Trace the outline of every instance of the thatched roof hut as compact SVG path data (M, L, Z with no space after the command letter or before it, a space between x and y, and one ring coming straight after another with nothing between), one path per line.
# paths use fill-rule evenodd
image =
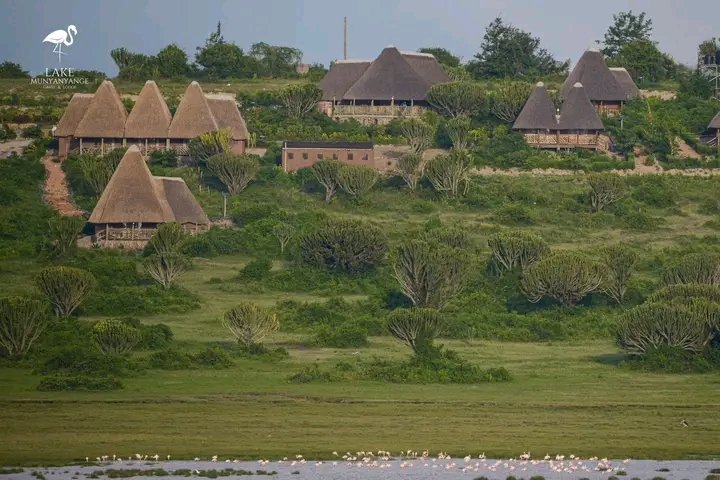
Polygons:
M418 74L431 84L450 82L451 78L445 71L437 60L432 54L408 51L400 52L403 57Z
M611 67L610 70L617 81L623 89L628 99L634 99L640 97L640 91L627 70L622 67Z
M348 100L406 100L423 101L428 90L432 84L412 67L395 47L386 47L364 72L360 78L345 93L344 98Z
M169 139L191 139L208 132L218 130L218 125L214 116L210 108L209 103L198 82L193 81L186 90L171 122L168 135Z
M212 98L208 97L207 100L211 111L216 121L218 129L229 128L231 132L231 138L234 140L247 140L249 135L247 127L234 98L225 97L223 98Z
M124 155L102 194L89 219L90 224L131 224L135 223L158 224L170 222L189 223L204 225L209 224L209 220L181 178L153 177L137 145L132 145Z
M70 101L58 123L54 133L55 137L65 137L75 135L76 129L86 112L93 98L93 94L75 93L72 97Z
M125 124L127 117L127 113L118 93L111 81L105 80L100 85L96 91L83 117L78 124L74 135L75 137L94 138L122 138L124 135Z
M713 118L710 122L708 126L708 129L716 129L720 130L720 112L718 112Z
M604 127L582 84L577 82L567 96L561 107L558 128L560 130L603 130Z
M557 129L558 125L556 117L556 110L553 102L543 82L538 82L529 97L515 121L512 129L523 130L552 130Z
M573 90L573 86L579 82L583 85L587 95L592 101L600 101L619 102L629 100L627 93L610 70L606 63L602 53L598 50L588 50L581 57L564 83L561 89L561 94L562 98L567 98Z
M362 75L372 62L364 60L340 60L335 63L319 83L319 86L323 92L322 100L341 100L346 92Z
M152 80L148 80L142 89L132 110L128 116L125 125L125 138L166 138L172 120L172 116L168 107L156 83Z

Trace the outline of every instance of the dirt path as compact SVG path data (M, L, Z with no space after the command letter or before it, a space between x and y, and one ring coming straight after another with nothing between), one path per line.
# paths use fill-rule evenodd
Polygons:
M62 215L73 216L81 216L85 213L76 207L72 202L68 188L64 172L61 167L61 163L52 161L57 157L47 155L41 159L47 173L44 189L44 200L48 203Z

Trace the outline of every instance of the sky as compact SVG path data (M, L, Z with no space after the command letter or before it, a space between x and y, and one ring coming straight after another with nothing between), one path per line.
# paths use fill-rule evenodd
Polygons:
M653 21L653 38L661 49L682 63L694 65L697 44L706 39L720 36L720 29L712 16L717 14L717 0L363 0L36 0L0 0L0 62L8 60L18 63L35 75L58 66L58 56L52 53L54 45L41 42L49 32L75 25L78 32L72 45L63 49L62 66L103 71L114 77L117 70L109 54L112 48L125 47L132 51L153 54L168 44L176 43L193 58L196 49L221 20L225 40L237 44L245 50L257 42L296 47L304 52L303 63L328 63L343 56L343 17L348 16L348 57L353 58L375 58L384 46L394 45L403 50L442 46L467 61L478 51L485 28L497 16L541 39L541 44L559 60L569 59L574 63L584 51L602 38L615 13L622 11L646 12Z

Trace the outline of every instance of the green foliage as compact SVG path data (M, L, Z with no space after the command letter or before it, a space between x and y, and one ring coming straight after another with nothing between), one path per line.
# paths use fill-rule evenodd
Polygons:
M20 64L7 61L3 61L5 62L0 63L0 78L31 78L28 72L24 70Z
M328 325L321 325L316 328L313 342L317 347L332 348L358 348L367 346L369 342L367 338L368 331L360 325L352 323L346 323L336 327L332 327Z
M338 174L338 182L341 188L348 194L354 197L361 197L371 190L374 185L376 184L380 177L377 171L373 168L360 165L343 165Z
M619 321L617 338L619 346L631 354L636 355L642 355L649 350L664 347L677 348L685 351L699 353L705 350L713 336L720 323L720 304L711 303L701 299L691 299L681 304L646 303L633 308L624 314Z
M27 297L14 296L14 297L0 298L0 344L1 348L0 353L12 358L24 357L47 325L48 317L47 304Z
M260 168L260 165L257 159L248 155L236 155L228 153L219 153L207 159L207 165L209 170L227 187L228 191L231 195L236 195L243 191L255 178Z
M679 302L683 303L695 298L704 299L710 302L716 303L720 303L720 286L716 285L693 283L677 283L665 287L655 292L648 298L648 302L655 303L661 302L671 304Z
M420 48L418 51L421 53L425 53L433 55L438 62L443 66L456 67L460 67L460 58L452 54L451 52L444 48L436 47L432 48L429 47L425 48Z
M170 289L179 277L183 275L190 267L190 260L182 254L172 252L161 254L154 254L144 258L143 263L146 272L165 289Z
M417 356L425 355L429 349L433 348L433 340L439 333L443 327L445 321L442 315L437 310L430 308L413 308L409 309L398 309L393 311L388 315L387 326L388 330L393 337L413 350L413 353Z
M720 255L716 254L690 253L684 256L668 267L664 273L663 277L664 281L667 285L682 284L693 284L720 285Z
M84 270L77 268L60 266L58 267L49 267L42 270L37 276L35 281L36 285L40 290L48 299L53 306L57 316L64 317L70 316L90 294L96 285L96 280L92 274Z
M548 254L550 250L545 240L537 234L531 232L520 230L512 230L497 233L490 236L487 241L492 253L492 260L499 270L511 271L517 268L524 270Z
M403 179L410 190L413 191L417 188L418 183L422 175L423 160L421 155L409 153L411 154L405 154L400 157L397 162L397 174Z
M43 137L44 134L42 129L37 125L34 125L27 127L22 130L22 137L27 138L37 139Z
M614 245L603 248L601 252L601 257L605 268L606 274L603 286L603 291L620 305L624 304L628 283L638 261L638 255L633 251L622 245Z
M566 72L569 62L560 62L554 59L546 49L540 47L540 39L532 36L531 34L511 25L503 23L502 19L498 16L487 27L478 53L474 55L474 59L468 64L467 69L477 78L526 78L533 79L541 76Z
M121 355L129 352L141 341L141 333L134 327L122 321L113 319L108 319L97 322L93 328L93 337L96 344L102 353L106 355Z
M429 89L426 95L427 101L443 115L449 117L467 116L468 117L475 115L480 112L484 105L486 100L485 92L479 83L464 81L456 81L447 83L435 84Z
M565 306L575 305L587 295L601 288L604 277L602 269L596 262L585 255L573 252L557 252L538 261L525 270L521 283L522 291L530 302L535 303L546 297L554 300Z
M37 387L38 391L106 391L122 389L123 385L121 381L113 377L101 377L85 374L55 374L46 377L41 380Z
M150 153L149 160L150 165L156 165L164 167L174 168L178 166L178 156L174 150L155 150Z
M208 161L208 159L216 155L226 153L230 151L231 134L230 129L225 128L215 131L205 133L191 140L188 144L188 153L195 162L203 163Z
M435 129L434 127L422 119L416 118L410 118L404 120L401 124L401 131L410 147L412 154L420 155L432 145Z
M646 12L641 12L638 16L631 11L621 12L613 15L613 23L609 27L604 36L604 45L603 54L611 58L617 56L621 51L623 47L632 42L639 41L649 41L652 33L652 20L646 17Z
M251 261L243 267L238 276L241 280L260 280L266 277L272 268L272 263L270 259L266 257L258 258Z
M425 174L433 186L436 191L455 197L466 193L470 182L469 173L472 166L469 155L466 151L453 149L449 154L439 155L430 160L425 170Z
M455 117L445 121L445 129L452 143L453 148L459 150L464 150L468 147L469 136L471 128L471 121L469 117Z
M251 303L246 302L238 305L224 314L222 325L229 330L239 343L249 348L258 343L266 336L279 328L279 322L275 314L264 308Z
M325 202L329 203L332 198L335 194L339 185L339 177L343 164L338 161L326 159L317 162L310 168L314 177L325 189Z
M300 253L305 264L313 266L346 273L362 273L377 267L384 258L388 250L387 239L380 229L365 222L353 220L333 220L324 224L303 236L300 241Z
M678 347L662 346L660 347L647 349L642 356L633 356L622 365L631 369L651 372L672 373L703 373L712 371L720 366L720 355L717 354L717 349L704 352L700 354L688 351Z
M602 210L606 207L622 199L625 193L625 186L622 178L615 174L609 173L596 173L588 176L588 182L591 188L591 205L594 211L598 212Z
M3 122L0 126L0 143L9 140L13 140L17 138L17 133L10 126Z
M645 83L649 83L660 82L669 78L675 78L675 72L677 68L673 59L660 51L652 41L644 39L639 39L628 42L621 46L618 54L609 63L610 66L621 66L627 69L633 80L641 86Z
M50 219L48 223L51 240L54 246L55 254L61 257L73 253L77 250L77 239L86 222L83 217L67 216L58 216Z
M272 232L274 237L278 240L280 247L281 253L284 253L286 247L289 242L296 233L296 229L292 225L282 222L280 222L273 227Z
M256 74L258 68L256 59L250 56L244 54L243 50L234 43L227 43L222 36L220 21L218 23L216 31L211 33L202 47L197 47L195 58L196 63L201 67L200 74L209 79L242 78L248 78Z
M532 90L531 84L526 82L507 80L503 80L496 84L490 95L490 109L493 115L503 122L513 123L519 114L526 102Z
M322 91L318 86L313 83L300 84L290 85L281 91L279 95L280 100L286 110L289 117L296 119L301 118L314 109L322 97Z

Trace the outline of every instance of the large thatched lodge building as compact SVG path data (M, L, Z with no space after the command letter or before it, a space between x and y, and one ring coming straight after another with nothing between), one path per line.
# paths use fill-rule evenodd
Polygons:
M58 156L65 159L71 152L103 154L115 148L132 144L137 144L145 155L155 150L173 149L180 155L187 155L187 145L190 140L204 133L227 129L231 131L231 150L236 153L244 153L247 144L248 130L234 98L226 97L213 98L205 95L197 81L187 87L173 117L155 81L146 82L129 114L112 82L105 80L93 94L74 94L53 134L58 138Z
M427 106L426 95L431 86L451 80L433 55L414 52L402 52L391 46L385 48L374 61L356 60L345 60L337 61L322 80L319 85L323 92L322 100L319 106L320 110L336 120L355 119L366 125L379 124L387 124L395 117L410 117L422 115Z
M182 178L152 176L140 149L137 145L131 145L118 165L89 218L89 222L93 227L92 242L103 247L121 247L131 249L141 249L156 231L159 224L177 222L189 233L201 232L209 229L210 221Z

